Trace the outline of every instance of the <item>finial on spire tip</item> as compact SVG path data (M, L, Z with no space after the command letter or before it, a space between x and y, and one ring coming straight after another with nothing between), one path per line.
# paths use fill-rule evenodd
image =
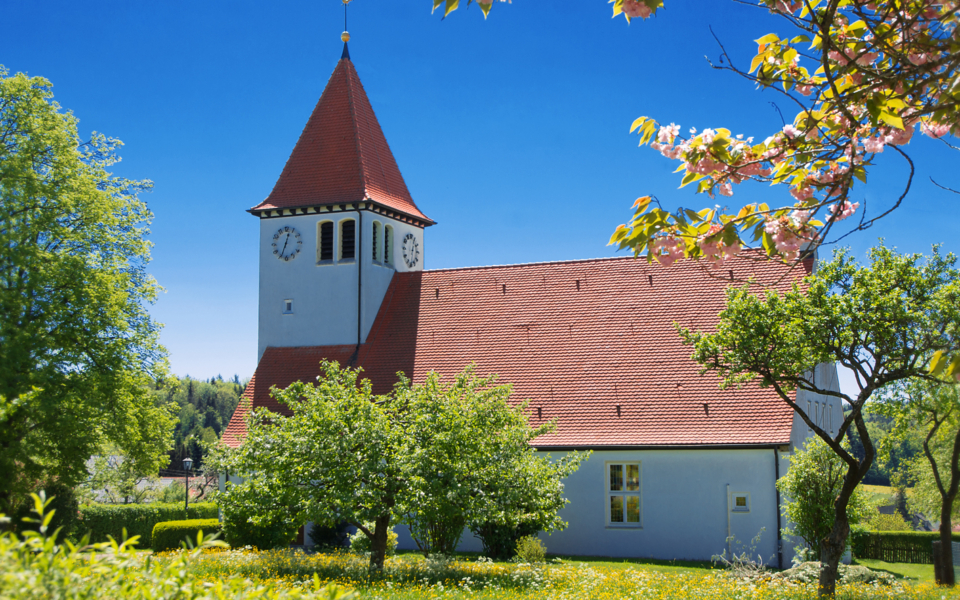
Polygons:
M341 40L345 43L349 41L350 40L350 36L349 32L345 31L341 34Z

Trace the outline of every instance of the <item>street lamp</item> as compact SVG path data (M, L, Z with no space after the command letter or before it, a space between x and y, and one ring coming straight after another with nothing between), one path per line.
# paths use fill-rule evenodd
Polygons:
M185 514L188 510L189 490L189 477L193 464L193 458L188 457L183 460L183 466L185 473Z

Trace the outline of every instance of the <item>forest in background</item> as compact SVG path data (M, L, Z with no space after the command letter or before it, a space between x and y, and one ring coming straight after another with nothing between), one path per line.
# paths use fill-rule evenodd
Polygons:
M221 374L206 380L193 379L188 375L181 378L170 378L160 383L155 391L159 402L174 403L179 407L178 421L174 433L174 444L169 453L170 459L169 470L182 470L182 460L190 455L194 462L194 470L202 468L203 456L202 442L210 443L217 441L228 424L249 379L241 380L237 374L232 379L224 380Z

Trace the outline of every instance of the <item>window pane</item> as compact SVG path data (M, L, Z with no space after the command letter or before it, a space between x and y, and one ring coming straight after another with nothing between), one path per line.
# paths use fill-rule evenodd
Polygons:
M621 491L623 488L623 465L610 465L610 490L615 491Z
M320 243L319 260L324 261L333 260L333 222L323 222L320 227Z
M351 259L355 258L355 221L352 220L342 221L341 230L341 259Z
M616 523L622 523L624 518L623 511L623 496L611 496L610 499L611 503L610 510L610 521Z
M739 507L743 507L745 508L747 504L747 498L744 496L737 496L736 499L736 506Z
M627 491L639 491L639 465L633 464L628 464L626 467L626 487Z
M627 522L632 523L640 523L639 496L628 496L626 499L626 506Z

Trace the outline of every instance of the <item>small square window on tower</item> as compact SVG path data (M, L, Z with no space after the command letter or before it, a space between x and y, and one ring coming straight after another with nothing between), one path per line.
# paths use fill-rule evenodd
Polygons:
M283 314L293 314L293 299L285 299L283 302Z
M733 493L732 510L734 512L749 512L749 493Z

